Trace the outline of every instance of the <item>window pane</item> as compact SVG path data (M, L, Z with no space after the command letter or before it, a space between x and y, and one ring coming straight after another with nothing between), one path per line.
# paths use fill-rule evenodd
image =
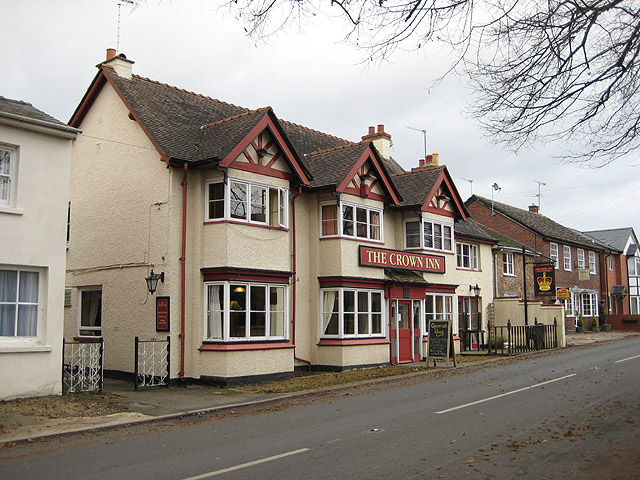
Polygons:
M405 223L405 242L407 248L420 248L420 223L416 221Z
M440 250L443 249L442 236L442 226L438 224L433 224L433 248Z
M425 222L424 225L424 247L427 248L433 248L434 243L433 240L433 224L429 222Z
M269 335L273 337L284 337L284 308L285 310L284 301L285 296L284 293L284 287L270 287L270 304L269 327L270 328Z
M17 298L17 278L18 272L9 270L0 270L0 302L16 302Z
M247 186L248 185L236 182L231 182L230 191L230 214L232 218L241 219L247 219Z
M237 338L245 338L247 334L246 327L246 311L247 307L246 298L246 293L247 285L233 284L230 287L230 302L229 306L230 312L230 336Z
M222 339L224 335L223 312L222 306L224 305L224 301L223 294L224 290L222 285L211 285L208 287L207 320L207 333L205 337L215 339Z
M362 238L367 238L368 230L368 219L367 210L362 208L356 208L356 223L357 237Z
M339 330L338 326L339 304L339 291L323 291L323 326L324 334L331 335L337 335Z
M216 183L214 184L209 184L209 207L208 218L224 218L224 193L225 187L224 183Z
M37 305L19 305L18 308L17 336L35 336L37 328Z
M4 305L0 304L0 336L15 336L16 310L16 304Z
M342 211L343 219L343 230L342 234L346 236L354 236L354 227L353 210L353 206L343 205Z
M452 230L450 226L444 226L443 229L443 249L447 251L451 251L452 249Z
M267 191L265 187L251 186L251 220L257 222L266 223L266 213Z
M380 231L380 213L377 211L370 211L370 238L373 240L381 240Z
M358 292L358 334L369 334L369 296L368 292Z
M344 334L355 334L355 292L351 291L344 291Z
M279 201L280 199L279 190L275 188L269 188L269 226L280 226L280 214Z
M337 225L337 205L322 205L322 236L329 236L338 234Z
M0 149L0 202L5 204L9 203L10 191L11 159L11 151L4 149Z
M19 298L19 302L34 303L38 303L38 280L39 274L36 272L29 272L21 271L20 274Z
M90 290L81 292L81 327L101 327L101 310L102 290Z

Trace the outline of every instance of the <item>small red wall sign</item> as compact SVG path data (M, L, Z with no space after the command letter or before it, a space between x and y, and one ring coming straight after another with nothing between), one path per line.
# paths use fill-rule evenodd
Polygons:
M170 297L156 297L156 331L161 332L170 332Z
M415 253L362 246L360 246L359 255L360 265L365 266L402 269L413 270L434 273L445 273L445 258L441 256Z

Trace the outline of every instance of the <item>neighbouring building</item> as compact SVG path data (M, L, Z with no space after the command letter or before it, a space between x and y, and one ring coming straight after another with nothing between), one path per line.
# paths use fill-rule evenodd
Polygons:
M604 301L610 315L619 316L640 315L640 252L638 239L632 227L583 232L586 235L595 239L607 249L602 256L601 266L602 278L602 300Z
M78 131L25 102L0 97L0 249L0 400L26 396L61 394L63 321L63 306L65 290L65 262L66 230L69 195L69 172L72 142Z
M474 195L464 203L474 220L506 236L527 247L536 256L528 265L526 276L532 280L527 283L527 299L539 301L544 305L550 305L561 299L565 309L565 326L573 331L582 317L585 327L591 326L591 319L599 314L598 307L600 296L600 256L604 251L603 247L593 239L560 224L539 213L537 206L533 205L526 210L478 196ZM547 270L534 277L533 272Z
M67 285L72 299L65 311L66 337L103 337L105 371L130 375L134 370L134 338L171 336L171 378L233 384L292 376L295 368L332 370L424 359L428 319L450 319L459 347L459 330L479 331L485 328L483 314L493 302L492 239L465 227L469 215L449 173L436 154L424 158L416 168L406 172L390 157L390 136L381 125L372 128L356 143L279 119L271 108L251 110L134 75L131 60L110 50L69 123L83 131L74 144L72 156L70 234L67 256ZM147 289L144 280L152 271L163 275L154 296ZM168 308L160 322L155 309L159 300ZM469 337L469 349L482 342L477 334Z

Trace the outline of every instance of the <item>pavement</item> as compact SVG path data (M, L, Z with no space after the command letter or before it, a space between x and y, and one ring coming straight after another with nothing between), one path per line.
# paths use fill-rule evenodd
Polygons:
M304 394L309 392L302 392L291 394L262 394L198 385L192 385L176 387L156 387L142 388L135 392L132 382L113 379L104 379L103 393L99 398L114 401L123 408L121 412L103 416L96 416L56 418L37 417L26 415L10 415L0 418L0 446L54 436L153 421L164 420L222 410L230 410L244 406L270 402ZM597 342L618 340L626 336L638 334L629 332L602 332L595 334L590 332L575 334L566 334L567 346L578 346Z

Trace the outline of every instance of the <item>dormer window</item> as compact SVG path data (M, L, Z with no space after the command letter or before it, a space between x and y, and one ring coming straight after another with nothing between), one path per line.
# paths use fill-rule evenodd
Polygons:
M382 225L383 213L382 209L361 205L342 202L338 204L325 204L321 205L321 237L343 237L367 240L377 242L382 242Z
M283 188L230 179L226 185L221 182L207 184L206 221L223 220L229 220L276 227L287 228L288 224L287 211L288 191Z
M449 252L453 252L453 225L451 224L422 219L421 221L409 221L405 222L405 249L423 249Z

